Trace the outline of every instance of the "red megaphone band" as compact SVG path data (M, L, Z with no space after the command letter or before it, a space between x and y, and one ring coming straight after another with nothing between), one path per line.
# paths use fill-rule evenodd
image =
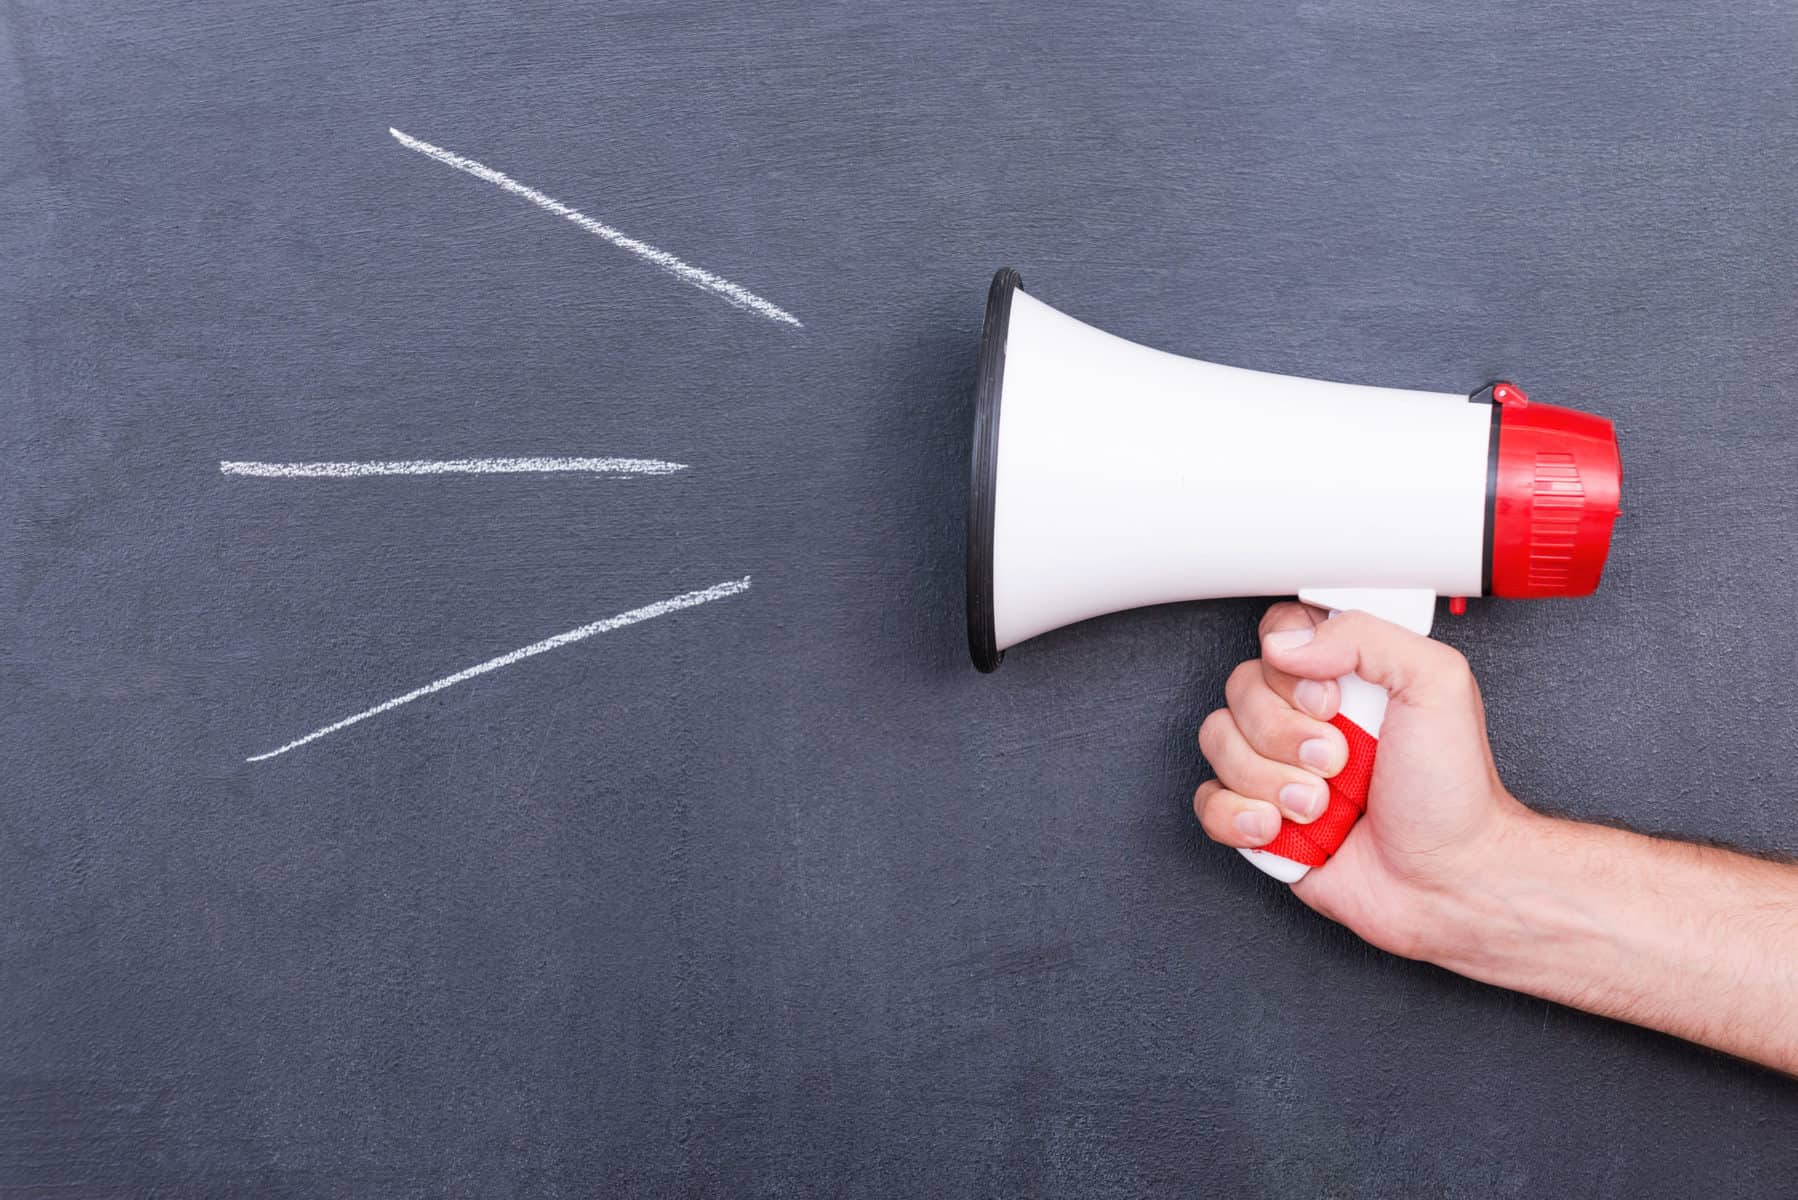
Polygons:
M1300 824L1287 819L1273 841L1258 849L1313 868L1324 865L1341 845L1365 810L1378 741L1351 720L1339 714L1329 722L1344 734L1348 747L1348 759L1342 770L1328 782L1329 798L1325 812L1310 824Z

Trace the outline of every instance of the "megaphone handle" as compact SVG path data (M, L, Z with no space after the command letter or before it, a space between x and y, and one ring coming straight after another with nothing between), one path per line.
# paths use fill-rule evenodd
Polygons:
M1348 756L1344 768L1328 782L1329 799L1324 813L1308 825L1283 820L1278 835L1263 848L1240 850L1258 868L1282 882L1295 883L1314 867L1321 866L1338 850L1366 808L1379 737L1389 698L1387 690L1352 673L1338 678L1341 700L1338 713L1331 721L1347 740ZM1435 593L1419 589L1301 589L1300 600L1329 609L1332 616L1351 608L1363 610L1427 636L1433 620Z
M1330 723L1344 734L1349 754L1342 770L1328 781L1329 799L1324 813L1307 825L1283 819L1279 834L1263 848L1242 850L1243 855L1264 872L1286 883L1297 882L1313 867L1322 866L1341 845L1365 810L1378 743L1377 738L1389 697L1386 690L1351 673L1338 679L1343 704Z
M1341 709L1330 723L1344 734L1349 752L1345 765L1328 783L1329 799L1324 813L1307 825L1284 819L1276 837L1263 848L1242 850L1243 855L1264 872L1286 883L1297 882L1312 868L1323 864L1337 851L1365 810L1378 744L1377 737L1388 699L1386 690L1351 673L1338 679L1342 697Z

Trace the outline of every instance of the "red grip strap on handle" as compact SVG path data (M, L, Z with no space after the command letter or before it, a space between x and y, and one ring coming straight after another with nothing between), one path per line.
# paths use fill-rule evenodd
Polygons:
M1378 742L1376 738L1339 713L1329 722L1344 734L1348 748L1347 762L1341 771L1329 781L1329 799L1325 812L1310 824L1300 824L1284 818L1275 840L1258 849L1313 868L1322 866L1341 845L1365 810Z

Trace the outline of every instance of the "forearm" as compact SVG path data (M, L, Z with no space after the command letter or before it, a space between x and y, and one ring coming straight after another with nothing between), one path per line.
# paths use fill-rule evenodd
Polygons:
M1531 814L1517 819L1485 871L1435 901L1425 957L1465 976L1650 1027L1798 1075L1798 867L1766 862L1729 852Z

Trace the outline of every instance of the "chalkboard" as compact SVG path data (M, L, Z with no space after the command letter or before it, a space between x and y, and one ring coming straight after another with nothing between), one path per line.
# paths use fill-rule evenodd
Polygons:
M1626 506L1603 589L1590 601L1475 605L1440 628L1482 676L1500 770L1537 807L1774 852L1798 852L1792 593L1798 582L1794 117L1798 14L1784 5L1337 2L1172 4L300 4L238 0L97 4L20 0L0 12L0 597L0 1193L7 1196L1176 1195L1616 1196L1777 1193L1798 1176L1798 1098L1788 1082L1705 1051L1372 952L1198 832L1188 801L1205 772L1190 735L1251 643L1258 602L1193 603L1102 619L1021 645L990 678L966 659L962 564L973 373L987 279L1011 264L1048 303L1146 345L1266 371L1450 392L1500 376L1618 423Z

